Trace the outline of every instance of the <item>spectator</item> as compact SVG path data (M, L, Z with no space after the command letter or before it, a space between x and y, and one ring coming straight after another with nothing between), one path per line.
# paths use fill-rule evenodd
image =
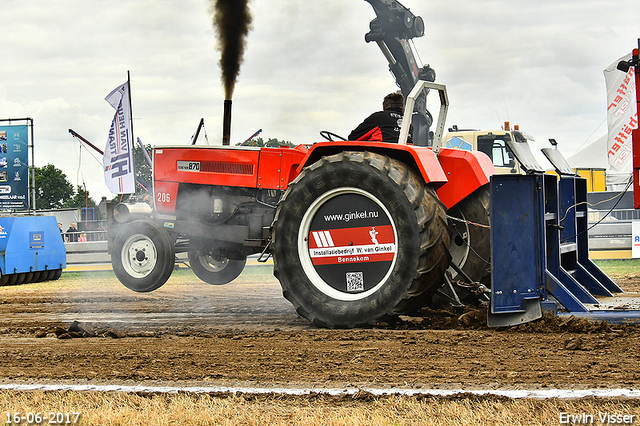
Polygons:
M67 236L67 241L70 242L77 242L78 240L78 230L76 227L76 223L72 221L70 227L66 230Z
M98 226L97 231L99 231L97 235L98 240L106 240L106 229L103 225L101 221Z

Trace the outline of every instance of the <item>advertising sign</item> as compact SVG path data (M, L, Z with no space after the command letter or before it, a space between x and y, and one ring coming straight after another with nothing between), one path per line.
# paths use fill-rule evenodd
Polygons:
M129 84L127 82L115 89L105 98L116 111L112 123L103 156L103 161L105 176L105 182L108 188L112 193L121 194L130 194L135 192L135 177L133 167L133 144L132 140L133 136L131 128L131 112L129 100Z
M0 210L25 210L29 209L28 192L29 171L28 164L28 125L0 125Z
M632 224L632 258L640 258L640 221L633 221Z
M617 69L617 65L620 61L632 59L630 54L619 59L604 70L607 91L608 151L608 158L610 167L615 170L621 172L631 171L632 159L631 149L632 145L631 136L633 129L638 129L638 113L636 109L636 104L634 68L632 66L627 73L622 72Z
M358 295L372 291L391 273L398 253L396 232L389 216L378 203L371 199L355 193L346 193L337 196L322 205L315 214L310 226L308 240L309 259L320 279L325 283L329 291L339 291L342 295L347 294Z

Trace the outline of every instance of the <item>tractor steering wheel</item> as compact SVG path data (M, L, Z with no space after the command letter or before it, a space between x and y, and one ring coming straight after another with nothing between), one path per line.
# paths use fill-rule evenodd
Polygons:
M329 141L333 141L338 140L346 141L347 140L343 137L334 133L328 131L324 131L324 130L319 132L322 137ZM333 138L335 137L336 139Z

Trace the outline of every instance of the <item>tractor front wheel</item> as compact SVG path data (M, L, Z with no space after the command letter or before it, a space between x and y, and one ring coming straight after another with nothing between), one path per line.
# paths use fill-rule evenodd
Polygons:
M128 288L137 292L150 292L160 287L167 281L173 270L175 258L175 249L167 232L152 222L145 220L131 222L123 226L114 240L114 244L111 256L113 269L118 279Z

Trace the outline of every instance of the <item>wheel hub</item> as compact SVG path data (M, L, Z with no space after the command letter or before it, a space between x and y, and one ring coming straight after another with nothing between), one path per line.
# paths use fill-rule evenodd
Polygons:
M452 257L452 263L460 267L464 265L468 257L471 243L469 240L469 232L468 225L464 222L456 220L452 222L450 219L450 227L453 231L449 249ZM449 268L449 270L454 277L457 276L457 272L453 268ZM460 213L461 219L465 221L465 217Z
M226 257L222 257L218 256L214 257L213 255L203 254L198 259L198 260L204 268L211 272L218 272L224 269L228 265L229 261Z
M141 249L143 250L137 250L135 256L136 260L139 262L141 262L147 259L145 252L145 249Z
M130 237L125 241L122 252L123 257L122 262L125 269L131 276L139 278L148 275L154 268L158 260L156 248L152 240L144 235L137 234Z

